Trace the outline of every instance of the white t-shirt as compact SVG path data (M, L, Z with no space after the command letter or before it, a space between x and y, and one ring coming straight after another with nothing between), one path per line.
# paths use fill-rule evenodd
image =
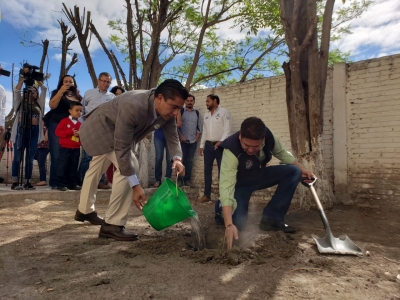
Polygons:
M200 144L200 148L204 148L205 143L207 140L212 142L216 142L225 140L226 138L230 136L231 126L231 119L230 114L228 110L222 107L218 107L214 112L212 116L209 110L204 116L203 125L202 136Z

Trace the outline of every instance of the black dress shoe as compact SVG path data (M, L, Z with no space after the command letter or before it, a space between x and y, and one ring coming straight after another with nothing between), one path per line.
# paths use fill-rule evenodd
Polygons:
M100 225L104 224L104 219L98 215L96 211L94 211L88 214L84 214L77 210L74 218L75 220L80 222L89 221L91 224L96 225Z
M57 187L57 190L62 191L67 191L67 187L59 187L61 186Z
M124 226L120 226L105 223L101 226L99 234L99 238L111 238L118 241L135 241L138 239L138 235L135 233L126 230Z
M74 185L76 186L72 186L68 189L73 190L81 190L81 186L79 185Z
M287 225L283 222L279 220L262 217L262 218L259 225L259 229L263 230L264 231L282 231L285 233L294 233L296 232L296 228Z

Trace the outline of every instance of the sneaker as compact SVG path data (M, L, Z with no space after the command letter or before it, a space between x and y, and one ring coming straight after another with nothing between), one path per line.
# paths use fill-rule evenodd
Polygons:
M73 185L75 186L70 186L69 189L72 190L81 190L82 189L80 185Z
M269 218L265 217L262 217L262 218L259 225L259 229L265 231L282 231L285 233L295 233L297 229L291 226L290 226L279 220Z
M32 184L28 182L29 183L25 183L23 186L24 189L27 190L34 190L35 188Z
M222 212L222 207L221 203L219 199L217 199L215 203L215 221L217 225L224 225L224 220Z
M13 190L17 190L18 188L18 183L17 182L13 182L11 186L12 191Z

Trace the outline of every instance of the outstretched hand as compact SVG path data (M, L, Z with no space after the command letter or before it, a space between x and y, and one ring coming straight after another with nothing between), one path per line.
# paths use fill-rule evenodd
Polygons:
M239 238L238 231L235 225L231 224L230 226L229 224L225 231L225 236L226 240L227 248L228 251L232 249L233 241L234 240L238 240Z

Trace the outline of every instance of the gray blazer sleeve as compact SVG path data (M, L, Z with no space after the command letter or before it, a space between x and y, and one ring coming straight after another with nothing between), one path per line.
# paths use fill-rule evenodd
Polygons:
M136 102L122 101L118 107L117 117L116 119L114 135L114 149L121 174L125 176L130 176L136 174L135 165L138 166L138 162L136 157L131 150L134 140L135 130L138 124L140 115L139 113L143 108L136 107Z
M176 120L176 118L171 118L171 119L167 121L163 127L163 130L166 138L171 159L176 156L182 157L182 152L177 131Z

